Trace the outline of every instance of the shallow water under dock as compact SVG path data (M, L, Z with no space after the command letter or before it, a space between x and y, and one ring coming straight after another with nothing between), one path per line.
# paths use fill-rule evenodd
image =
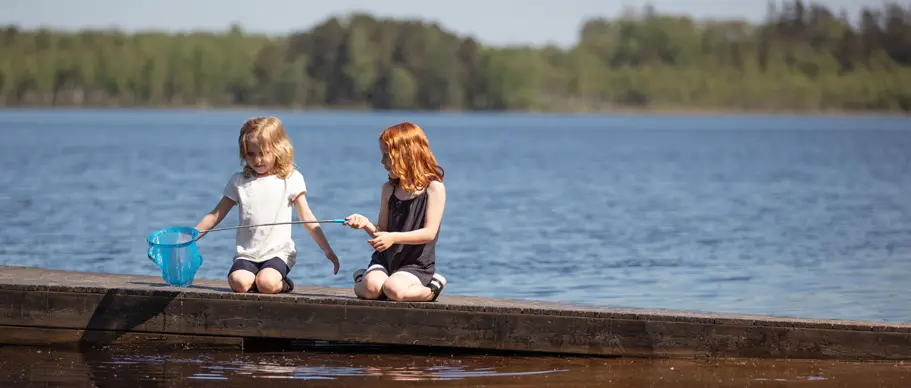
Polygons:
M291 349L244 352L198 352L192 351L156 352L119 349L67 350L37 347L0 346L0 386L31 387L102 387L125 386L160 387L248 387L257 380L267 380L270 388L289 386L300 387L304 379L307 387L363 387L366 382L373 388L400 386L435 387L460 386L515 387L559 386L564 388L590 386L676 388L715 387L904 387L911 385L911 364L899 362L857 362L782 360L657 360L630 358L570 357L505 354L501 355L477 352L404 351L396 347L355 346L309 344Z

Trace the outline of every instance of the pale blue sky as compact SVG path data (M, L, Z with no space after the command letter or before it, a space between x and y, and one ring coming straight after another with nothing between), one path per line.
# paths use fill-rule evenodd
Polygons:
M438 22L446 28L462 35L471 35L488 44L528 43L537 45L549 42L565 46L575 42L580 24L586 18L601 16L612 17L618 15L627 5L640 9L645 1L622 0L330 0L0 0L0 25L14 24L28 28L44 26L66 29L116 26L129 31L140 29L189 30L224 30L233 22L239 22L245 30L278 34L307 29L333 15L341 15L354 10L367 11L377 16L418 18ZM658 11L690 15L697 18L739 18L760 22L766 14L767 0L651 0ZM836 10L845 9L853 19L862 6L881 7L883 0L815 0Z

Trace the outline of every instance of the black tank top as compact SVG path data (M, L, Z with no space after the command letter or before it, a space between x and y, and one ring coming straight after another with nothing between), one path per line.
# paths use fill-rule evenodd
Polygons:
M395 244L383 252L373 252L373 261L382 264L391 273L403 269L418 276L424 285L428 284L435 271L435 248L438 238L438 233L431 242L419 245L403 244ZM408 232L424 227L428 194L426 190L422 194L407 200L401 200L397 198L393 189L388 201L387 232Z

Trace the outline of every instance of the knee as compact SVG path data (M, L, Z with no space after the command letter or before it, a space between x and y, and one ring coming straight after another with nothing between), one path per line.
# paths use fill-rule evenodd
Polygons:
M388 281L383 284L382 291L391 301L402 301L405 299L406 293L408 287L406 286L404 287L397 283L392 281Z
M247 271L233 271L229 276L229 286L233 292L243 293L248 292L254 283L255 275Z
M379 298L383 292L383 282L372 282L367 280L369 279L365 279L355 285L355 294L359 296L364 299L374 300Z
M257 276L255 281L257 286L258 292L266 294L276 294L281 292L282 288L282 283L281 278L276 279L273 277L261 276Z

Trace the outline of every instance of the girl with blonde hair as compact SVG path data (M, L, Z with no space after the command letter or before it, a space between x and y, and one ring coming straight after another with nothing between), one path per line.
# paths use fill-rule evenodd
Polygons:
M202 231L211 229L218 225L234 206L238 206L239 225L254 225L291 222L293 205L301 221L312 221L317 220L306 201L306 186L303 176L294 166L294 150L280 120L275 117L255 117L245 121L238 137L239 155L244 168L231 176L223 191L223 197L213 210L203 217L195 228ZM239 228L236 233L236 250L232 266L228 273L229 285L234 292L258 292L271 294L293 290L293 282L287 277L290 270L295 264L297 253L290 224ZM304 223L303 226L334 266L334 275L339 269L339 261L318 223Z

